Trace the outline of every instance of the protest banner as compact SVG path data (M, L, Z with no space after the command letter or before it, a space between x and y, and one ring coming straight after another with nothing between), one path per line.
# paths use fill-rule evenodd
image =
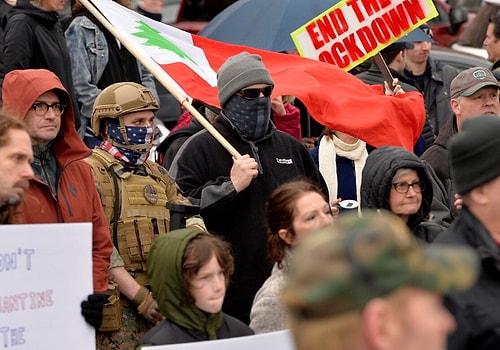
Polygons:
M347 71L361 63L418 26L439 15L431 0L343 0L291 33L292 38L301 56L333 64Z
M232 350L236 349L241 350L269 349L276 350L294 350L295 347L291 333L287 330L235 338L188 343L165 345L159 346L145 347L142 349L161 350Z
M397 96L384 96L381 87L368 85L334 65L293 55L278 53L242 46L232 45L197 36L145 17L110 0L101 0L97 1L81 0L83 5L102 15L107 26L113 27L112 33L170 92L173 87L183 106L191 107L190 103L184 103L189 97L196 98L209 104L217 106L216 72L228 57L244 51L260 55L275 83L273 97L281 95L292 95L301 100L306 106L310 115L323 125L359 138L376 147L387 145L401 146L411 151L421 132L425 119L425 112L422 95L416 92L410 92ZM207 121L197 113L195 118ZM212 129L202 124L211 133Z
M34 350L49 349L95 350L95 331L82 317L80 304L89 294L93 293L92 282L92 225L88 223L72 224L3 225L0 230L0 348L5 349Z

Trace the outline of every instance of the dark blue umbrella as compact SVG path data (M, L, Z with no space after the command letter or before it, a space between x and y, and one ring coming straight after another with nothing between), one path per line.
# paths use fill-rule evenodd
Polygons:
M339 0L238 0L213 18L199 34L204 37L228 43L248 46L277 52L296 49L289 34L336 4Z

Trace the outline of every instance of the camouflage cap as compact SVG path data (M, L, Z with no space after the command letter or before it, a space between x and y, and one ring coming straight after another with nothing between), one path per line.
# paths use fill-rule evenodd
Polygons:
M297 318L316 318L334 315L363 308L371 299L389 294L402 286L412 286L443 293L464 290L471 286L477 278L479 263L477 256L471 248L439 245L423 246L417 242L403 221L389 212L368 211L360 218L357 213L342 215L335 224L323 228L305 238L296 249L290 271L289 279L281 298L293 316Z

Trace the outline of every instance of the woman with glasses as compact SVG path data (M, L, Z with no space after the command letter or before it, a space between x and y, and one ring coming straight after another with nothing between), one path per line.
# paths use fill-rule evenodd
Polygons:
M423 162L414 154L400 147L386 146L372 151L367 158L362 174L361 193L361 208L382 209L388 210L400 217L408 226L415 236L427 242L431 242L445 227L430 220L430 213L433 196L433 189L432 180Z

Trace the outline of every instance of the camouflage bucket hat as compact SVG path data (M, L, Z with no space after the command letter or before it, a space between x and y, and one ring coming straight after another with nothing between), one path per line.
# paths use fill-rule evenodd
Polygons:
M477 277L479 264L477 256L471 248L439 245L424 246L417 242L403 221L389 212L368 211L360 218L357 213L342 215L335 224L323 228L305 238L295 251L288 282L282 294L283 301L293 315L298 318L315 318L329 316L363 308L371 299L387 295L401 286L412 286L442 293L465 290L473 284Z

